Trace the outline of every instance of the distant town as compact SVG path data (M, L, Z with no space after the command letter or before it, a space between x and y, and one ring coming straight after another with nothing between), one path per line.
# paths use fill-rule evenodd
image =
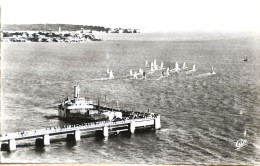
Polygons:
M140 33L140 29L134 29L112 28L108 28L97 26L91 26L69 25L61 24L63 28L59 27L56 27L60 24L48 24L47 25L43 24L37 24L35 25L16 25L10 26L12 25L6 26L5 25L2 27L1 36L1 41L4 42L76 42L97 41L101 41L102 39L98 38L93 34L97 33ZM65 30L61 30L64 28Z

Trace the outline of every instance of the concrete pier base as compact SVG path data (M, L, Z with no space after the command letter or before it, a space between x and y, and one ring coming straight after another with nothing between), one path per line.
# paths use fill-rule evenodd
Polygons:
M43 136L43 140L44 146L46 146L50 145L50 139L48 134L47 134Z
M109 135L108 127L106 126L104 127L103 128L103 135L104 137L108 137Z
M154 121L154 128L156 129L160 129L161 128L160 115L158 115Z
M13 140L9 140L8 143L2 143L1 146L1 151L11 151L16 150L16 143L15 139L11 139Z
M11 151L16 150L16 143L15 139L12 139L8 141L9 149L7 150Z
M75 137L75 141L77 141L81 140L80 131L78 130L77 129L74 133Z
M1 151L8 151L9 149L9 144L6 143L2 143L1 146Z
M133 121L128 125L129 131L130 133L134 133L135 131L135 121Z
M80 132L81 131L77 130L76 131L75 130L73 134L67 134L67 140L70 141L77 141L81 140Z
M36 146L46 146L50 145L50 139L48 134L45 135L44 134L42 138L37 138L36 141Z

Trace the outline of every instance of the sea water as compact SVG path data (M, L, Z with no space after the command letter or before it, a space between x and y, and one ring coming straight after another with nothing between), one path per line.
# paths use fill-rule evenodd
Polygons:
M94 101L100 100L101 105L116 107L122 109L147 112L148 109L161 115L162 130L137 132L129 136L122 134L111 136L107 139L90 136L86 136L76 143L67 143L64 136L51 137L51 145L43 148L35 147L35 139L24 141L17 141L17 149L12 152L1 152L1 162L6 163L92 163L183 164L255 164L260 162L260 114L259 110L260 76L260 62L259 37L241 37L237 36L229 38L225 36L217 37L189 37L170 38L166 35L157 34L151 37L141 34L135 34L116 37L104 35L104 41L98 42L74 43L2 43L2 80L1 133L6 133L58 126L67 124L56 117L58 113L57 109L58 103L68 97L73 97L73 88L78 82L80 86L80 95ZM174 67L176 61L181 68L185 61L189 71L195 63L198 70L189 74L182 70L165 78L161 78L161 70L146 75L146 79L132 79L128 77L130 69L137 72L141 66L148 74L149 68L145 68L146 59L149 63L155 59L158 65L163 61L165 67ZM245 129L247 133L246 138L249 144L237 150L236 141L243 138ZM115 79L108 80L107 71L108 66L113 72ZM213 65L216 75L207 74ZM247 62L243 61L246 56L249 60Z

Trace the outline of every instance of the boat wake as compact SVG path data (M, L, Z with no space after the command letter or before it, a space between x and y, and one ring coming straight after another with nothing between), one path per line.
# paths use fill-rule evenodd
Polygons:
M216 75L216 73L206 73L202 74L200 74L196 77L203 77Z
M119 78L98 78L96 79L92 79L92 81L99 81L110 80L114 80Z

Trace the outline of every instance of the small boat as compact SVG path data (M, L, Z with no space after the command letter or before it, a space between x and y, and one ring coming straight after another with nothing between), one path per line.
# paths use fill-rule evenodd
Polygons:
M146 67L147 67L148 69L149 65L147 60L146 59L145 66Z
M216 74L214 70L213 69L213 65L210 72L211 75L212 73L212 75Z
M133 76L133 73L131 68L130 72L130 76Z
M163 62L161 62L161 66L160 69L163 69Z
M170 72L170 68L168 67L167 67L165 75L169 76L170 75L169 70Z
M158 70L158 67L156 63L156 58L154 61L153 67L154 65L154 71Z
M248 60L247 56L244 60L244 61L248 61Z
M133 78L136 79L138 79L137 74L135 71Z
M247 134L246 128L243 134L244 136L245 138Z
M143 74L143 69L141 68L139 68L139 74Z
M165 74L163 69L162 73L162 77L165 77Z
M143 79L146 79L146 74L144 70L143 73Z
M195 65L194 63L192 70L192 71L196 71Z
M179 67L178 62L176 62L175 65L175 71L177 71L181 70Z
M111 70L109 74L109 79L114 79L114 76L112 70Z
M154 68L152 64L154 63L151 63L151 67L150 71L153 72L154 72Z
M186 64L185 66L185 62L184 61L182 68L183 69L187 69Z
M175 68L170 71L172 72L177 72L181 70L179 67L178 62L175 63Z
M192 69L186 72L188 74L189 74L196 71L196 69L195 64L194 64Z

